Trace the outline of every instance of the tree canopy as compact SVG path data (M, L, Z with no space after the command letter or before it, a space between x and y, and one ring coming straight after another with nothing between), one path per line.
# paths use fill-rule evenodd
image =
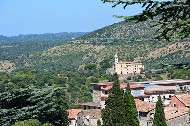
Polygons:
M154 115L153 126L167 126L165 116L163 105L162 100L161 102L161 98L162 97L158 96L158 100L156 104L155 114Z
M126 89L124 97L125 107L127 122L128 126L139 126L139 121L137 117L138 117L138 113L137 111L135 102L132 94L131 93L130 85L128 84Z
M50 123L46 123L42 124L41 123L39 120L35 119L28 119L30 120L19 121L17 122L13 125L11 126L54 126Z
M184 38L189 36L190 34L190 1L188 0L170 0L166 1L156 0L101 0L105 3L106 2L114 3L112 7L115 7L122 4L124 8L124 10L127 6L132 5L139 4L143 5L141 6L144 10L140 13L136 15L130 16L118 16L116 17L123 18L127 21L129 21L133 20L139 22L150 20L152 20L156 21L152 26L156 27L159 34L158 34L156 38L163 38L167 40L171 38Z
M67 103L63 89L64 88L45 88L39 89L32 87L27 87L29 88L14 89L16 90L9 91L2 93L0 93L0 125L3 126L8 126L13 124L17 121L20 121L30 119L38 119L40 122L44 123L48 122L54 124L52 125L61 126L67 126L68 124L68 115L67 110L68 108Z
M125 110L123 97L123 93L121 89L120 88L120 84L118 79L118 75L116 74L112 75L114 76L114 82L112 87L110 91L111 92L108 97L108 100L107 98L105 105L106 103L105 109L102 110L102 115L103 125L106 126L121 126L125 125L126 121L125 116Z

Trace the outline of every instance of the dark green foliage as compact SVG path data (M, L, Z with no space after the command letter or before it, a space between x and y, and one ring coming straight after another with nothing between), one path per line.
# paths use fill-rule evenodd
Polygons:
M86 70L92 70L96 69L97 65L95 64L86 64L84 68Z
M155 114L154 115L153 126L167 126L165 116L163 105L162 100L161 102L161 98L162 97L158 96L158 100L156 104Z
M40 122L36 119L28 119L30 120L19 121L17 122L13 125L11 126L42 126Z
M139 126L139 121L137 117L138 117L138 113L137 111L135 102L133 96L132 96L129 84L127 84L126 93L125 91L124 100L125 104L126 118L128 119L126 119L128 126Z
M133 78L133 82L139 82L139 78L137 76L133 76L132 80Z
M62 88L47 88L37 89L33 87L29 87L29 88L20 89L16 89L9 92L5 92L0 94L0 125L5 126L7 126L13 124L17 121L20 121L28 119L37 119L41 122L44 123L49 122L57 126L67 126L68 124L68 114L66 110L68 109L67 102L66 97L65 99L64 89Z
M40 88L49 86L58 87L64 87L66 92L67 98L69 99L68 104L70 108L72 108L77 105L79 104L77 103L87 102L92 100L91 91L91 87L89 83L98 81L98 78L103 74L105 74L98 70L82 70L74 72L68 72L50 71L38 71L24 70L20 70L20 71L9 73L0 73L0 92L9 91L14 90L12 89L26 88L30 85L36 86L36 87ZM16 77L17 81L14 81ZM19 77L21 78L23 79L19 79Z
M112 66L112 64L111 64L109 59L104 59L104 60L100 62L100 65L101 69L106 70L107 68L111 68Z
M54 126L50 123L44 123L43 125L36 119L28 119L30 120L19 121L17 122L13 125L11 126Z
M131 80L131 78L133 77L129 76L128 75L127 80Z
M101 122L98 118L97 125L97 126L101 126Z
M152 26L154 26L158 27L158 31L159 33L158 38L164 38L168 40L171 36L174 37L184 38L190 35L190 25L189 27L190 21L190 9L189 11L190 5L190 1L188 0L179 0L169 1L149 0L130 0L125 1L121 0L102 0L104 3L107 2L113 3L113 7L115 7L118 5L122 4L124 7L124 9L128 6L130 5L141 4L144 9L142 13L132 16L116 16L122 18L123 18L127 21L134 20L138 22L140 22L150 20L157 20L157 22Z
M102 114L103 126L121 126L126 124L124 103L123 98L123 92L120 88L120 84L118 79L118 75L116 74L112 75L114 76L114 82L112 87L110 91L110 95L108 96L108 100L107 98L105 105L106 103L105 109L102 110Z
M157 74L156 76L156 80L163 80L163 78L159 75Z
M175 78L180 79L190 78L190 69L175 69L173 73L172 75L171 73L171 78L173 79L177 79Z

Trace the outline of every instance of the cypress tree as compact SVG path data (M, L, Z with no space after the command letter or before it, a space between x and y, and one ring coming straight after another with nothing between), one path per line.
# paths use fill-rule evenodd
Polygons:
M105 103L106 104L105 109L102 110L102 114L103 126L125 126L126 121L125 120L125 112L123 96L123 92L120 88L119 80L118 79L118 75L116 74L112 75L114 76L114 81L112 87L110 91L110 96L109 94L108 98Z
M126 93L125 91L124 99L125 105L126 119L128 126L139 126L139 121L137 117L138 117L138 113L137 111L135 102L133 96L132 96L129 84L127 84Z
M97 126L101 126L101 122L100 119L98 119L97 124Z
M153 125L154 126L167 126L165 116L163 105L161 99L160 95L159 97L158 95L158 100L156 104L156 108L154 116Z

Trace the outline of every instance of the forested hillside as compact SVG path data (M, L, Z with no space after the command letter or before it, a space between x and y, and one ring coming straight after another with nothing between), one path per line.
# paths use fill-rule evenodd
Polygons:
M116 52L119 56L119 60L127 61L131 61L142 62L147 66L146 68L156 67L160 62L167 63L184 63L190 62L190 42L188 38L183 40L176 40L168 41L153 39L156 34L156 30L150 27L151 22L147 21L147 22L136 23L132 22L120 22L97 30L87 34L83 35L85 33L77 33L65 34L65 37L58 34L53 35L49 34L42 35L39 39L34 35L29 36L27 41L23 36L19 36L13 43L3 43L0 50L1 56L1 60L6 60L10 61L15 64L16 68L32 68L36 70L49 70L51 69L63 71L67 71L81 69L85 64L94 63L98 64L100 62L104 59L108 59L113 63L113 57ZM25 41L18 43L16 40L20 40ZM80 38L71 39L74 37L78 37Z
M26 66L29 66L26 59L35 54L56 46L61 45L67 42L83 35L87 33L80 32L76 32L70 33L64 32L62 33L58 33L52 34L54 33L40 34L22 35L10 37L2 36L1 34L0 39L0 71L9 71L10 68L12 71L12 67L10 65L10 61L13 67L20 68L23 66L23 62L26 62ZM5 65L10 66L10 67L7 68L3 66L7 66Z
M100 62L104 59L108 59L113 63L113 57L115 53L118 53L120 60L126 61L130 61L143 62L149 68L157 66L157 64L161 62L166 63L178 63L189 62L189 46L190 44L189 39L166 41L153 39L156 33L154 28L150 27L150 22L136 23L138 24L132 23L121 22L102 28L90 33L84 35L63 45L53 47L46 50L42 52L36 53L27 58L27 60L20 60L25 67L28 63L38 69L46 69L67 70L76 70L80 68L85 64L94 63L98 64Z

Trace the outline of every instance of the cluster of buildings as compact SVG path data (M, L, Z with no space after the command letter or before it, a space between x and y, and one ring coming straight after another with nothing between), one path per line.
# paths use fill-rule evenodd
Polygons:
M164 107L167 124L170 126L179 126L180 123L185 123L181 126L186 126L186 124L188 124L189 119L188 110L190 107L190 80L187 80L177 79L175 80L170 80L139 82L132 82L130 83L131 93L134 97L138 113L138 117L140 121L141 126L151 126L154 115L155 107L156 107L157 97L160 95L162 99ZM96 126L98 120L101 120L101 109L106 107L105 106L105 101L109 94L112 87L112 82L102 82L98 83L91 83L93 90L92 97L93 95L93 101L91 102L82 103L80 104L81 108L82 109L70 110L70 115L73 111L76 115L69 119L71 119L72 120L70 126ZM124 92L127 86L127 84L126 83L122 83L121 82L120 87Z
M190 126L190 118L188 112L190 108L190 80L175 79L175 80L148 81L147 81L145 82L130 82L131 93L135 100L136 106L138 113L138 118L140 122L140 126L152 126L152 123L154 116L156 105L157 100L160 95L163 102L166 121L168 126ZM105 102L108 97L110 93L110 89L112 88L112 82L100 82L98 83L91 83L93 90L92 94L93 98L92 102L80 103L81 109L72 109L68 110L71 122L69 126L97 126L97 122L99 119L102 123L101 116L101 109L105 107ZM115 61L113 67L109 73L116 73L120 75L120 76L125 75L130 75L139 74L144 70L144 66L142 63L130 62L119 62L117 54L114 55ZM125 92L127 85L126 83L120 83L120 88Z

